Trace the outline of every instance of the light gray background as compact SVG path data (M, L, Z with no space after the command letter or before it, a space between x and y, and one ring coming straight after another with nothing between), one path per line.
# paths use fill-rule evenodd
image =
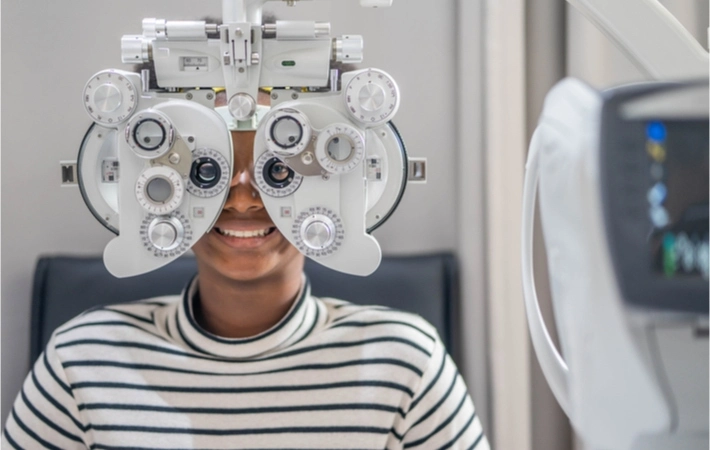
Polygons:
M70 2L3 0L2 5L2 412L3 424L28 369L31 282L37 255L62 253L98 255L112 236L92 216L82 201L78 188L60 187L59 161L76 159L78 148L90 121L80 99L83 86L92 74L107 68L131 69L120 62L120 39L123 34L140 34L144 16L178 20L195 20L207 14L221 16L220 0L122 0L118 2L74 0ZM266 6L281 18L331 21L333 34L362 34L365 40L365 59L361 66L383 68L395 78L402 92L402 104L395 121L408 146L410 155L429 157L429 184L410 186L397 212L376 234L387 254L402 254L455 249L455 171L454 85L455 1L398 0L391 9L372 10L360 8L357 0L334 0L330 2L304 2L293 8L274 3Z

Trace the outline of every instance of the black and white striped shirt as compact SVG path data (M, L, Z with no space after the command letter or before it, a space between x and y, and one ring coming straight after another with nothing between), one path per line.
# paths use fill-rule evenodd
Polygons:
M313 298L307 285L285 317L271 329L253 338L225 339L207 333L197 325L191 312L194 284L181 295L93 309L60 327L35 365L16 400L3 435L3 448L98 449L403 449L490 449L465 385L433 327L418 316L381 307L365 307L338 300Z

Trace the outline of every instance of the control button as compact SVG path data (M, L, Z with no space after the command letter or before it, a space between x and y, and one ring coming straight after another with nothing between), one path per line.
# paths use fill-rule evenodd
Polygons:
M85 109L91 118L97 123L104 126L110 126L119 124L127 120L135 110L137 106L136 88L127 76L119 71L107 70L98 73L91 78L84 87L83 97Z
M665 201L667 196L667 188L664 184L659 182L655 184L649 191L647 195L648 202L652 206L658 206L662 205Z
M656 121L648 123L647 128L647 137L651 140L657 142L661 142L665 141L667 134L666 128L664 124L660 122L654 122Z
M294 244L302 253L311 258L327 257L339 249L345 237L342 221L335 213L334 211L328 208L316 206L303 211L298 216L294 221L292 229Z
M238 121L244 121L250 119L254 114L256 110L256 102L253 97L245 93L237 93L231 97L228 103L228 109L231 115Z
M666 151L664 147L660 144L655 142L648 142L647 147L647 151L650 157L655 161L659 163L663 163L666 158Z
M389 74L377 69L367 69L357 74L349 81L344 89L344 96L346 107L352 118L368 127L377 126L390 121L397 111L400 103L399 90L394 80Z
M655 228L659 229L665 227L669 222L669 216L667 210L662 206L652 206L649 211L649 214L651 221Z
M178 247L182 241L184 234L184 228L182 224L178 219L172 217L170 218L156 218L150 223L148 231L148 237L152 245L157 249L163 251L169 251Z
M322 220L314 220L314 221L306 225L303 233L304 243L313 249L320 250L329 246L334 241L333 228L332 230L333 225L331 221L327 221L331 223L329 224Z

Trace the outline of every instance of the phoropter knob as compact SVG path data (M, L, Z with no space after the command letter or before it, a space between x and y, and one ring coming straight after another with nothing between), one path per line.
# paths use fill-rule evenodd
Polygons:
M138 100L137 91L131 80L129 73L112 69L97 73L89 80L85 86L83 94L84 105L89 116L101 126L112 127L127 120L136 109Z
M336 231L334 222L327 216L320 214L314 214L306 219L301 225L301 237L305 245L314 250L323 250L329 247L335 241Z
M181 221L174 217L166 218L157 217L151 222L148 229L148 238L150 242L156 249L164 251L169 251L178 247L182 242L184 237L185 231Z
M363 60L363 40L362 36L356 35L344 35L334 40L333 47L334 54L332 58L336 61L346 63L361 63Z
M121 59L123 63L144 63L150 61L151 51L151 40L146 38L142 35L124 35L121 39Z

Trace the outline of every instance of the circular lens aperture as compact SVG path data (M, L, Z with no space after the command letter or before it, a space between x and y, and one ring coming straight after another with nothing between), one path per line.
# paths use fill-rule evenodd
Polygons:
M134 129L134 141L142 150L151 151L158 149L165 141L167 134L165 129L160 122L152 118L147 118L137 123Z
M157 204L164 204L172 198L173 192L173 188L171 182L162 177L155 177L147 182L146 187L146 194L150 200Z
M280 160L277 158L271 158L264 166L263 175L266 182L272 187L281 189L289 185L293 179L294 175L293 170Z
M216 177L217 173L217 167L212 162L208 162L202 164L198 169L198 179L204 182L208 183L214 181Z
M221 170L218 162L210 157L201 157L193 161L192 167L190 173L190 179L197 187L204 189L208 189L216 185L221 180Z
M329 157L336 161L340 162L348 160L351 156L353 151L353 147L352 143L347 138L343 137L336 136L329 141L326 146L326 150Z
M287 115L276 120L271 127L271 136L274 142L279 146L283 148L290 148L299 144L303 136L303 129L300 123L294 118Z

